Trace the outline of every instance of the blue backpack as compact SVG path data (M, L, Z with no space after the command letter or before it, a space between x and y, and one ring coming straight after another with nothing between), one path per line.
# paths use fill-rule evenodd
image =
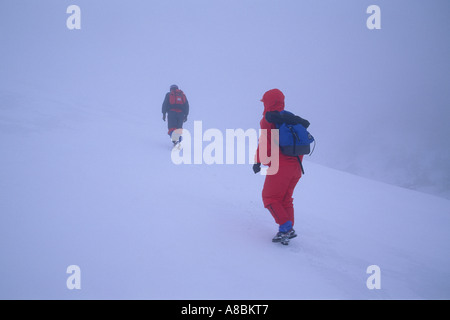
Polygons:
M288 156L294 156L296 157L301 155L310 154L311 152L310 144L315 141L313 136L309 133L303 125L299 124L292 125L284 123L276 125L279 130L279 143L280 151L284 154ZM287 111L281 111L280 114L286 113L292 115L292 113Z

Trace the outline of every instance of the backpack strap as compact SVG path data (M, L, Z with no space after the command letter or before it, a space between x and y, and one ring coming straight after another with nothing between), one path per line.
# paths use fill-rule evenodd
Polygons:
M297 159L300 165L303 176L305 174L304 169L302 163L302 161L301 161L299 156L297 156Z

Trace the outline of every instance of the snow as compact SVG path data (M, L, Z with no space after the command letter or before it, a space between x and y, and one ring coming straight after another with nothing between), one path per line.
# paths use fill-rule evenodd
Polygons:
M17 96L10 92L2 92L3 97L16 101L16 107L2 110L0 175L1 205L1 298L90 299L408 299L448 299L450 292L449 262L450 236L448 232L450 200L370 180L316 164L310 158L305 161L305 175L295 190L296 230L299 235L287 247L270 242L277 228L268 211L263 208L260 196L264 177L253 173L250 165L174 165L170 157L170 141L166 135L164 122L158 118L132 116L122 113L50 100L35 95ZM68 290L65 285L67 267L74 264L81 268L81 290ZM377 264L381 270L381 290L368 290L366 268ZM76 120L72 114L82 115Z
M292 1L275 7L271 1L237 1L232 4L208 0L194 6L187 1L177 2L183 26L167 18L174 3L134 1L132 6L119 1L76 1L82 12L82 30L68 31L65 24L67 3L55 1L10 1L0 4L0 84L0 299L450 299L450 201L448 195L448 94L444 89L449 82L447 37L448 19L434 18L443 15L439 3L428 6L407 2L409 15L400 15L406 2L379 2L384 16L380 33L372 33L365 28L365 7L351 1L341 5ZM264 91L278 86L285 93L289 109L311 121L311 131L318 141L314 154L304 160L305 173L294 192L297 236L287 247L270 241L278 229L268 211L263 208L261 196L264 176L254 174L250 164L174 164L171 160L171 144L159 111L165 94L171 83L177 83L185 91L192 107L186 127L192 134L194 121L202 121L203 129L257 129L263 108L259 101ZM66 285L68 265L81 267L81 289L69 290ZM368 267L376 264L381 269L381 289L367 289ZM346 145L337 144L336 129L342 129L342 139L350 142ZM183 43L171 43L171 34L179 34ZM382 136L375 134L375 125L382 122ZM423 50L411 51L419 42L426 44ZM369 73L373 81L363 81ZM299 36L302 41L287 41ZM412 26L409 21L423 22Z

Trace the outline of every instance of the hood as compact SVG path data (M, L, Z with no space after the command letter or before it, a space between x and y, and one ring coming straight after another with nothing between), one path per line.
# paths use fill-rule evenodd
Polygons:
M263 102L264 106L264 115L266 112L275 111L280 111L284 110L285 105L284 103L285 97L283 93L278 89L273 89L266 92L261 100Z

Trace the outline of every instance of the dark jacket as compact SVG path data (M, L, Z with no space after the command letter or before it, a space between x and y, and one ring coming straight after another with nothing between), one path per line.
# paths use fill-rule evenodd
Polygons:
M265 112L265 119L270 123L280 124L285 123L291 125L293 125L300 124L306 128L308 128L310 124L309 121L298 116L287 113L281 114L280 112L276 111Z

